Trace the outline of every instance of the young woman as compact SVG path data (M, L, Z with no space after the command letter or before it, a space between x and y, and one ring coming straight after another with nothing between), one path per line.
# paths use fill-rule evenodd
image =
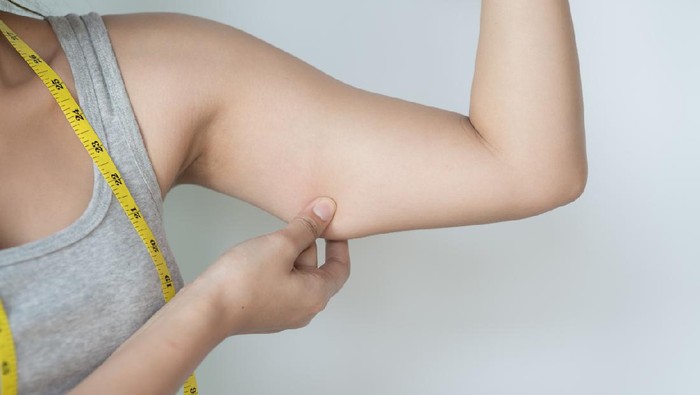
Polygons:
M17 349L20 393L123 393L166 393L175 391L206 354L228 336L246 333L268 333L305 325L341 287L350 272L347 239L401 230L459 226L525 218L571 202L583 192L587 174L580 75L569 5L566 0L483 0L480 36L469 116L373 93L344 84L292 56L236 28L190 16L173 14L89 15L35 19L0 11L0 17L58 72L109 149L161 245L178 290L183 288L164 308L159 281L148 254L47 89L3 37L0 42L0 299L5 304ZM184 288L161 228L162 199L175 184L196 183L247 201L290 223L284 229L239 244L213 263L205 273ZM327 238L327 263L317 268L315 238Z

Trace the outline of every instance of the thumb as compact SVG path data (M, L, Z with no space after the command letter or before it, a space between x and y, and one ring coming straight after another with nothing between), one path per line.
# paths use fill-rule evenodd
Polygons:
M302 210L288 223L287 227L281 230L282 234L291 240L294 247L294 257L298 256L316 240L323 232L331 221L335 213L336 207L334 200L328 197L322 197L316 199L310 203Z

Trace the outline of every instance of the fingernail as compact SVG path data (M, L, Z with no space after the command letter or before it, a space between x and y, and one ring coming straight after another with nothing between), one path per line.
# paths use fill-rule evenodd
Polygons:
M313 212L320 218L324 221L329 220L332 216L335 210L335 204L330 199L326 198L322 198L317 201L313 208Z

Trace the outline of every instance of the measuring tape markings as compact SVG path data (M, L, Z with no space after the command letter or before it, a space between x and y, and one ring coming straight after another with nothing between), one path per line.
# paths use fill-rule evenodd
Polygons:
M14 48L39 77L55 99L75 133L102 174L149 253L160 279L162 293L166 304L174 297L176 290L166 262L155 237L112 159L102 141L92 127L80 107L56 72L32 49L11 30L1 19L0 30ZM0 299L0 359L2 363L2 395L15 395L17 388L17 372L15 351L8 319ZM185 383L183 390L185 394L198 394L196 379L193 373Z

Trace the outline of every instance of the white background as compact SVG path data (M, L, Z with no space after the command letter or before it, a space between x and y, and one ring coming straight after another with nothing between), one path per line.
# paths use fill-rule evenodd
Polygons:
M308 327L273 335L254 335L232 338L220 345L197 370L202 394L504 394L700 394L700 252L698 236L700 189L700 123L696 117L700 103L700 4L690 0L572 0L581 64L585 99L590 176L586 192L577 202L533 219L482 226L403 232L351 240L353 274L344 288ZM230 1L111 1L65 0L43 9L54 14L97 12L104 14L149 11L171 11L198 15L236 26L293 54L337 78L361 88L467 114L478 32L480 1L467 0L380 1L376 0ZM195 187L177 187L165 201L168 236L187 281L192 279L222 252L240 241L284 227L284 222L244 202Z

